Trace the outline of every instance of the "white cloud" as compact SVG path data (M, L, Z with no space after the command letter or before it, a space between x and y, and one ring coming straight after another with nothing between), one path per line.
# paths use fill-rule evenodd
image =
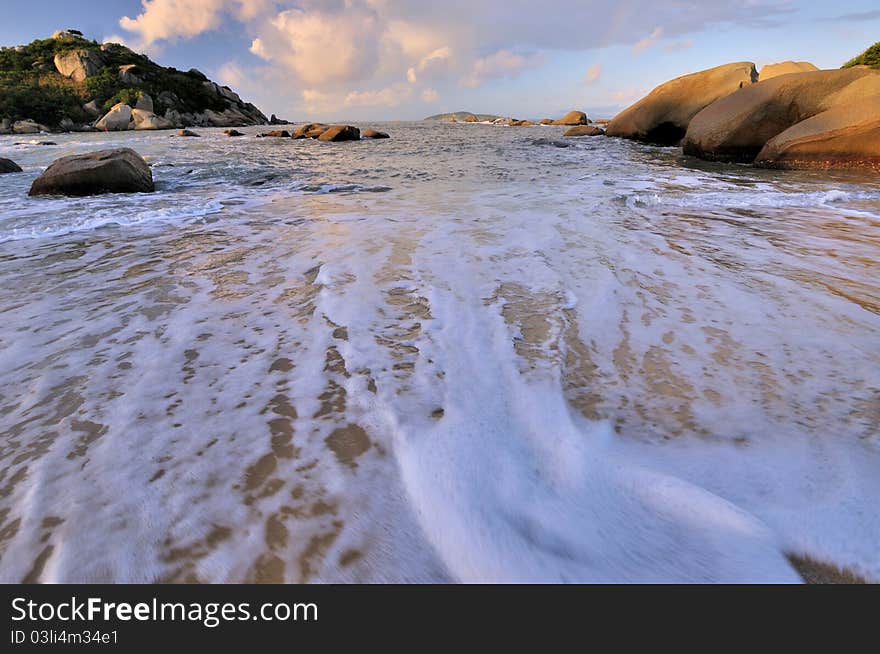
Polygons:
M524 55L515 53L508 50L502 49L486 57L480 58L475 61L470 72L462 81L463 85L472 88L476 88L488 80L505 77L515 77L528 68L537 66L543 63L543 56L539 53Z
M633 45L633 53L637 55L646 50L654 46L662 37L665 31L663 27L659 26L654 28L652 32L646 37L640 40Z
M344 105L353 107L376 106L394 107L398 106L411 98L413 91L411 87L399 84L377 90L371 91L352 91L347 94L344 99Z
M422 101L426 103L431 103L436 102L439 98L439 94L435 90L431 88L427 88L422 92L421 97Z
M602 71L602 67L596 63L590 67L587 72L585 77L585 81L587 84L591 84L599 80L601 76Z

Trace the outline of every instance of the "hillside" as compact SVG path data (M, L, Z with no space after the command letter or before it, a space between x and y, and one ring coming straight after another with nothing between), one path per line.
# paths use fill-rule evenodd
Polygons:
M849 61L842 66L845 68L860 65L866 65L871 67L880 69L880 42L877 42L864 51L863 53Z
M0 48L0 119L8 130L15 121L31 121L53 129L87 129L119 102L135 107L141 99L141 109L156 114L153 123L166 127L184 127L194 125L228 126L267 123L267 119L254 105L244 102L228 87L218 85L196 70L182 71L160 65L122 45L88 40L74 29L55 33L52 38L37 40L25 46Z
M460 111L457 112L433 115L426 118L423 120L431 120L447 122L451 122L454 117L457 122L462 122L468 116L475 116L480 121L491 121L499 118L499 116L487 114L474 114L470 112Z

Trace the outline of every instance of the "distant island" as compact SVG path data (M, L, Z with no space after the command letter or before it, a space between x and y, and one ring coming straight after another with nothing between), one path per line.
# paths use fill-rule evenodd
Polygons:
M0 48L0 133L36 133L42 131L90 131L96 129L115 131L131 129L166 129L199 126L229 127L270 123L269 119L254 105L243 101L230 87L217 84L195 69L184 71L162 66L120 44L89 41L78 30L64 30L54 33L51 38L34 41L27 45Z
M458 112L446 113L430 116L424 119L427 121L454 122L490 122L501 118L501 116L489 114L476 114L471 112L459 111ZM472 118L476 120L466 120Z

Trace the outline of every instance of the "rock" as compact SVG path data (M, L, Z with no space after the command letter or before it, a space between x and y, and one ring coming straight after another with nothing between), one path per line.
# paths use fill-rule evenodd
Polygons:
M142 157L130 148L95 151L87 154L64 157L53 162L40 177L33 182L29 195L62 195L81 196L107 193L154 192L154 183L150 169Z
M13 133L12 123L9 119L3 118L5 119L0 120L0 134L9 134Z
M0 157L0 174L5 174L18 172L22 172L22 169L14 162L12 160Z
M362 138L379 139L385 139L390 138L389 134L369 128L362 132Z
M864 99L839 105L796 124L768 141L754 160L757 165L762 167L792 169L813 168L825 169L840 168L866 168L880 171L880 94Z
M158 102L166 108L166 110L175 109L180 106L181 102L179 98L175 93L167 91L162 91L157 98Z
M118 74L118 78L120 82L129 85L136 85L141 84L143 80L138 74L139 70L137 64L119 65Z
M127 48L121 44L112 42L106 42L101 45L100 48L101 51L113 54L127 51Z
M552 121L554 120L549 118L545 118L540 121L541 126L542 125L552 125L554 121Z
M819 69L811 63L807 62L802 62L787 61L778 63L765 65L759 72L759 81L765 81L780 75L792 73L818 71Z
M182 129L174 136L181 137L200 137L201 135L195 132L186 129Z
M334 125L325 130L318 138L319 141L334 142L360 140L360 129L349 125Z
M70 29L65 30L58 30L52 34L51 38L55 40L68 40L83 39L83 34L78 30Z
M83 105L83 110L88 114L93 117L98 117L100 114L100 110L97 104L97 101L93 100Z
M58 144L56 142L48 141L31 141L27 142L17 142L13 145L25 145L46 146L54 146Z
M706 107L743 87L753 85L757 80L757 73L752 62L737 62L686 75L660 85L644 98L620 113L609 123L606 133L608 135L668 145L678 144L684 136L693 117Z
M282 119L277 118L275 114L272 114L268 124L273 125L287 125L291 124L289 121Z
M597 136L604 135L605 132L600 128L590 125L575 126L566 131L563 135L565 137Z
M108 113L95 123L95 127L102 131L124 131L133 128L131 107L123 103L118 103L112 107Z
M273 130L273 131L262 133L257 135L258 138L288 138L292 135L286 130Z
M706 159L724 161L752 162L768 141L797 123L838 106L880 94L880 70L848 68L782 75L744 88L707 107L692 119L683 143L684 153Z
M585 113L578 111L571 111L565 115L562 119L556 120L551 124L558 125L575 126L588 124L588 119Z
M224 130L224 134L228 137L237 137L244 136L244 134L234 129L226 129L228 130Z
M204 81L208 81L207 76L199 70L195 68L191 68L188 72L189 75L197 78Z
M478 118L474 115L470 114L465 116L461 119L461 123L462 122L474 123L479 122Z
M291 136L295 139L310 138L316 138L328 128L328 126L320 123L307 123L296 128Z
M12 129L13 133L18 134L27 134L44 132L48 132L49 128L32 120L27 119L17 121L13 124Z
M509 123L510 126L533 126L534 124L533 122L526 120L511 120Z
M154 130L169 129L173 126L171 122L157 115L151 111L147 111L139 109L135 109L131 112L135 130Z
M101 56L97 52L86 50L73 50L67 52L56 54L54 58L54 63L56 68L60 74L76 82L81 82L88 78L93 76L99 72L102 67L104 62Z
M611 121L608 119L597 119L590 121L593 123L599 125L608 125Z
M135 106L135 109L150 112L154 112L154 104L152 98L148 94L144 93L138 99Z

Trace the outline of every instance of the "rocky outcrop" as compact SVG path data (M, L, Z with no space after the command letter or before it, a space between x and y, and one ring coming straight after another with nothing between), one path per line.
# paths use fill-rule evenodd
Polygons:
M759 81L765 81L781 75L793 73L818 71L820 69L811 63L807 62L784 61L779 63L766 65L762 67L759 73Z
M880 94L864 99L839 105L796 124L769 140L760 151L755 160L756 165L763 167L790 169L815 168L822 169L850 168L867 168L880 171Z
M585 113L578 111L571 111L562 118L558 120L553 121L553 125L562 125L569 126L586 125L589 121Z
M363 131L361 135L363 138L376 139L386 139L390 138L389 134L369 128Z
M472 113L461 118L461 122L474 123L479 122L478 118L474 115Z
M360 140L360 129L349 125L333 125L318 136L318 141L332 142L351 141Z
M321 123L307 123L296 128L292 134L292 138L297 139L312 138L316 138L329 128L329 126Z
M667 145L678 144L684 136L692 119L702 110L723 98L758 81L754 64L750 62L737 62L682 76L658 86L651 93L620 113L607 125L607 135Z
M96 52L82 49L56 54L54 58L55 67L60 74L76 82L82 82L86 79L95 75L100 71L104 64L103 58Z
M234 129L226 129L228 130L224 130L224 134L228 137L239 137L244 136L244 134Z
M120 65L118 69L118 78L121 83L128 85L138 85L143 82L142 78L138 75L139 70L137 64L129 64L125 65Z
M292 135L286 130L273 130L268 132L258 134L257 137L260 138L288 138Z
M150 95L144 93L138 97L134 109L150 112L154 112L154 103Z
M605 133L601 128L590 125L575 126L563 133L563 137L597 136L604 135Z
M784 75L744 88L704 109L691 122L683 143L685 153L705 159L724 161L751 162L771 139L800 122L834 108L880 94L880 71L864 68L846 68Z
M549 118L545 118L540 121L541 126L542 125L552 125L554 121L552 121L554 120Z
M58 195L81 196L112 193L154 192L154 183L150 169L142 157L130 148L95 151L87 154L64 157L53 162L40 177L33 182L29 195Z
M108 113L95 123L95 127L102 131L124 131L133 128L132 121L132 112L131 107L123 103L118 103L112 107Z
M534 124L533 122L526 120L510 120L509 125L513 127L526 126L533 126Z
M0 157L0 174L5 174L18 172L22 172L22 170L16 163L9 159Z

